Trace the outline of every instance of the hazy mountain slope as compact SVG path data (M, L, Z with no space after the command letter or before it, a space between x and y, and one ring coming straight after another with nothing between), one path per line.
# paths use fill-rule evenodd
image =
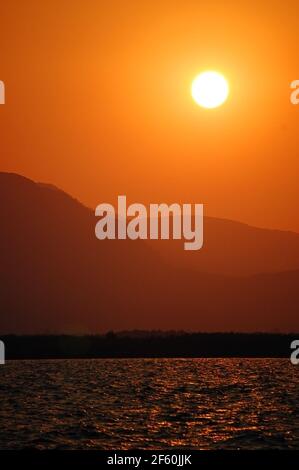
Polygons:
M209 331L249 331L298 330L299 322L297 315L299 304L299 272L295 270L289 272L262 274L246 277L222 275L224 269L219 269L220 275L201 272L208 265L210 271L217 271L217 266L221 265L225 268L224 260L219 261L216 253L221 251L220 247L206 254L203 263L197 252L189 252L189 265L182 257L183 250L181 241L177 253L173 241L168 241L162 256L158 254L165 242L148 242L124 240L118 241L98 241L94 234L95 218L93 212L63 192L44 185L37 184L19 175L0 173L1 221L0 244L0 299L1 305L0 332L96 332L111 329L189 329ZM210 231L215 223L218 236L205 234L206 244L222 240L218 227L230 225L227 233L236 238L241 234L253 247L255 242L261 247L266 243L278 250L280 237L290 246L296 245L297 235L287 233L256 229L232 222L207 219L205 223ZM284 243L281 249L281 258L276 254L277 265L271 265L275 271L284 258ZM240 263L248 258L245 253L240 260L236 255L230 254ZM243 275L247 268L241 267L239 274ZM199 265L195 269L196 259Z

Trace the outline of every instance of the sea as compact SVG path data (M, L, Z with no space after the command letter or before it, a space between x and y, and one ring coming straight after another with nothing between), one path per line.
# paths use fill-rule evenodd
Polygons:
M288 359L262 359L215 358L211 359L113 359L27 360L8 361L4 366L0 366L0 449L59 449L130 450L137 449L158 450L175 449L196 450L299 449L299 366L292 365Z

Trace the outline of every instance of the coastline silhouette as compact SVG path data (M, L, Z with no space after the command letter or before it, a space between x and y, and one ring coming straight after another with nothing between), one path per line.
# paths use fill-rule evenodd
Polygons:
M144 331L114 333L112 331L102 335L77 336L63 335L17 336L11 335L2 337L6 347L6 359L42 359L93 358L144 358L148 357L167 358L239 357L248 358L268 357L277 358L290 357L291 352L290 345L293 340L298 338L299 334L280 334L258 333L254 334L238 333L200 333Z

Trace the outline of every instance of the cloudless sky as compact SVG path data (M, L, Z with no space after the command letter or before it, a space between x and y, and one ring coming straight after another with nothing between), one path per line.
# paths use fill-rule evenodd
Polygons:
M299 108L290 104L290 83L299 77L299 2L294 0L278 1L171 1L133 0L127 1L29 0L25 2L13 0L1 4L0 21L0 78L6 84L6 105L0 107L0 170L16 172L33 179L54 184L93 208L100 202L116 202L117 195L126 194L130 202L193 202L204 203L206 214L241 221L258 226L299 231L298 203L299 197ZM231 94L225 105L215 110L200 109L193 101L189 92L192 80L201 70L214 69L223 73L230 82Z

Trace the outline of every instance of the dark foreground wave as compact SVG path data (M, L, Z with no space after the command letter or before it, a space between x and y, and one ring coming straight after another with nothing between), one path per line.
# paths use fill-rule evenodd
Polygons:
M292 366L288 359L103 359L89 360L10 361L0 368L0 449L174 449L299 449L299 367Z

